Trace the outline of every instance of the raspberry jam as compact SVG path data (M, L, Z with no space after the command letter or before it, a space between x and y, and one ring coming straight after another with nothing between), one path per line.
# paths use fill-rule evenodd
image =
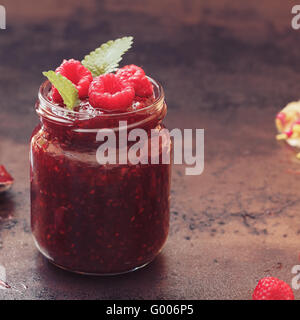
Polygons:
M38 248L52 263L73 272L102 275L123 273L135 270L151 262L160 252L167 238L169 227L169 204L171 165L165 164L141 164L113 164L101 165L97 162L96 153L100 143L95 140L99 129L113 128L118 136L119 121L127 121L128 129L139 128L146 130L150 142L150 132L153 128L159 132L164 128L162 123L167 111L162 87L152 80L156 97L151 105L122 113L105 113L92 108L83 101L79 111L70 111L52 103L47 97L52 87L48 81L41 86L36 109L41 121L33 132L31 143L31 223L33 235ZM167 145L169 151L172 146Z

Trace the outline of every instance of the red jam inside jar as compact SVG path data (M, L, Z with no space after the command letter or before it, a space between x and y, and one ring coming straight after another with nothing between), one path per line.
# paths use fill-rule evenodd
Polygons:
M118 137L119 121L127 121L128 129L139 128L146 130L150 142L152 128L160 132L164 127L162 123L167 111L163 90L155 81L151 80L154 86L155 96L153 103L141 109L133 109L124 113L105 113L91 108L83 102L78 111L70 111L52 103L47 97L51 87L48 81L41 86L36 107L41 123L34 129L31 141L31 225L36 244L41 253L58 266L67 270L80 273L102 275L123 273L135 270L151 262L160 252L167 238L169 227L169 211L171 164L165 164L140 164L110 164L102 165L97 162L96 153L100 143L95 140L99 129L114 129ZM171 144L166 147L171 150Z

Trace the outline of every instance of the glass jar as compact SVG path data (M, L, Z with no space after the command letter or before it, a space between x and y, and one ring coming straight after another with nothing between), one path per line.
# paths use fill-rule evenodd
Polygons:
M154 86L155 102L151 105L142 109L120 114L106 113L96 114L85 112L70 111L53 104L46 98L52 85L47 81L40 87L36 110L40 118L40 123L33 132L31 143L31 226L36 245L42 254L57 266L78 273L101 275L118 274L135 270L148 264L159 254L167 238L169 227L169 209L171 164L146 164L99 164L96 156L99 145L96 138L100 129L113 129L118 137L120 121L127 121L128 130L135 128L144 129L150 142L152 131L162 132L164 127L162 123L167 111L163 90L159 84L151 80ZM171 144L168 140L167 150L171 150ZM160 143L159 153L163 149ZM121 145L115 147L121 150Z

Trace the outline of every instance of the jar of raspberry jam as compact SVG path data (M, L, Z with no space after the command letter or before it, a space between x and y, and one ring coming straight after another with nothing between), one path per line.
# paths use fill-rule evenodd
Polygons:
M122 113L106 113L92 108L83 100L79 108L71 111L51 102L48 97L52 85L47 80L40 88L36 110L40 118L40 123L33 132L31 143L31 225L36 244L41 253L54 264L67 270L79 273L99 275L110 275L123 273L135 270L148 264L159 254L167 238L169 227L169 207L171 164L146 164L99 164L96 155L99 144L96 138L99 129L113 129L118 137L119 121L127 121L128 130L134 128L145 129L150 142L152 129L161 132L164 127L162 123L167 110L162 87L151 79L154 89L154 98L150 105ZM167 145L169 151L172 145ZM131 148L129 142L127 148Z

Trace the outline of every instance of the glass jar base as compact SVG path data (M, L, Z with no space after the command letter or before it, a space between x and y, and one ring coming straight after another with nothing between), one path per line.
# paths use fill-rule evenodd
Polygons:
M93 273L80 271L74 270L68 268L58 264L40 247L35 238L33 236L35 244L37 248L44 258L45 258L53 265L63 270L73 273L82 275L93 276L115 276L130 273L136 271L145 267L155 260L156 257L160 254L162 250L152 259L145 263L129 270L119 272L111 273Z
M56 263L52 260L51 259L47 259L50 263L59 268L63 270L77 274L89 276L96 276L103 277L116 276L134 272L143 268L150 264L156 257L148 262L147 262L142 265L126 271L111 273L93 273L78 271L70 269L67 268Z

